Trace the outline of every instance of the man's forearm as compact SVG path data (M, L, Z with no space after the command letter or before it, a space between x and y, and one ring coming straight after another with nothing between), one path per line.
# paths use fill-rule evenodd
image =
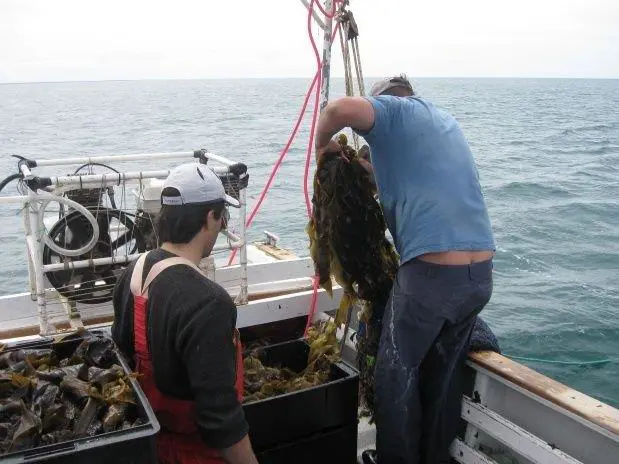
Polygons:
M317 151L325 148L336 133L349 126L353 130L369 131L373 126L375 121L375 115L373 106L368 100L362 97L343 97L328 104L321 113L318 122L317 130L315 138L315 144Z
M245 435L245 437L231 447L221 450L221 454L226 463L231 464L258 464L250 442L249 435Z
M315 145L317 149L326 147L333 137L337 133L345 127L342 121L338 120L336 107L329 103L324 109L320 116L318 121L315 139Z

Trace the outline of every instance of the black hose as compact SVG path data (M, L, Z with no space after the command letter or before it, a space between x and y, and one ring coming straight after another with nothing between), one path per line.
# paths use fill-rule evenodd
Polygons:
M22 177L21 173L16 173L11 175L6 178L1 182L0 183L0 191L2 191L6 185L7 185L14 180L19 179Z
M103 167L115 172L115 173L120 174L119 171L108 165L101 163L96 162L92 162L90 163L84 164L75 170L74 174L78 174L79 171L85 167L95 165ZM114 198L114 193L113 188L111 189L107 189L108 195L110 199L112 207L116 210L116 206Z
M119 171L105 164L95 162L91 162L83 165L76 169L77 170L73 173L76 174L82 169L85 167L93 165L95 165L107 168L113 171L118 174L119 174Z
M117 209L114 196L114 191L113 187L109 187L105 190L107 190L108 196L110 199L111 205L113 209Z

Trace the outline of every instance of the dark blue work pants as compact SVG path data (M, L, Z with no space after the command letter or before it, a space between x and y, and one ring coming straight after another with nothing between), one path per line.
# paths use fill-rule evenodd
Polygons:
M414 259L400 267L385 311L375 373L375 411L377 435L377 452L379 464L434 464L449 461L449 447L456 435L461 411L462 388L461 379L469 348L470 338L476 316L490 300L493 285L491 260L470 265L445 266L427 263Z

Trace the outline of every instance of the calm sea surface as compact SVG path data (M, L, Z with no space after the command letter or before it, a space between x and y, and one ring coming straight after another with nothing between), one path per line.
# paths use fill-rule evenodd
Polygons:
M421 79L415 81L419 92L453 113L462 125L476 157L499 248L495 262L495 291L491 302L482 314L499 338L504 354L547 360L524 362L534 369L619 407L619 144L619 80ZM15 172L14 153L36 159L115 152L130 153L207 149L247 164L250 172L249 205L253 205L294 124L309 81L302 79L276 80L231 80L157 81L0 85L0 178ZM305 232L306 216L302 190L303 169L309 129L309 114L251 230L251 238L260 238L265 228L281 236L281 245L303 256L308 254ZM16 207L1 205L0 266L0 294L25 291L27 275L23 237ZM551 363L595 360L610 359L608 363L586 367ZM331 96L340 96L344 93L343 80L335 80ZM15 194L15 184L11 184L1 195Z

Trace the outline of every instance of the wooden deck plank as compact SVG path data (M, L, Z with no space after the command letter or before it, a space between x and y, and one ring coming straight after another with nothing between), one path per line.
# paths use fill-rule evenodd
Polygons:
M285 249L266 243L257 242L253 244L256 248L269 256L279 260L295 259L297 256L291 252Z
M619 410L543 375L523 365L513 361L497 353L491 352L476 352L469 355L470 359L482 367L527 390L615 434L619 436Z

